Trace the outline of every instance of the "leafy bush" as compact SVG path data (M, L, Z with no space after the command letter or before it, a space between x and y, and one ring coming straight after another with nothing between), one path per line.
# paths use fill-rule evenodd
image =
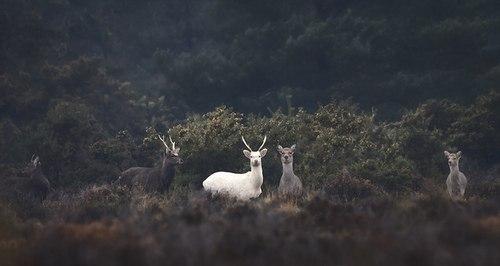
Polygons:
M241 136L243 132L243 119L241 114L236 113L225 107L219 107L213 111L202 116L196 115L191 117L183 124L177 125L171 129L171 135L181 149L180 154L184 157L185 163L182 167L188 173L197 175L200 181L205 178L210 174L223 169L229 171L241 171L243 164L241 148Z
M187 154L186 162L181 168L185 172L198 177L198 184L210 174L216 171L244 171L248 169L246 160L240 151L244 148L239 137L243 134L249 143L255 150L261 142L264 134L269 138L265 146L269 149L269 154L263 162L265 181L273 185L277 184L281 175L281 165L275 151L276 146L297 144L295 164L296 171L307 186L318 187L325 182L327 176L337 173L345 167L366 178L392 189L408 186L413 176L411 165L394 146L387 134L379 129L371 116L361 113L349 102L327 104L312 115L301 109L296 114L286 115L278 112L269 117L245 117L223 106L202 116L192 116L184 123L172 128L171 132L174 139L178 139L182 154Z
M463 115L457 119L453 126L453 133L449 138L450 144L463 150L466 154L470 154L471 157L476 158L477 162L484 166L488 166L500 162L500 155L496 147L500 147L500 93L497 91L492 91L489 93L478 97L472 106L466 109Z
M370 181L366 179L357 178L352 176L349 172L345 171L340 176L329 178L329 182L326 182L323 190L327 198L332 201L344 203L353 201L358 200L370 198L379 198L385 195L385 192L380 188L375 185Z
M414 111L404 116L401 121L392 125L393 126L391 134L402 152L416 166L420 173L426 176L441 176L448 171L442 155L444 150L462 150L466 158L470 158L465 166L470 170L477 171L481 174L485 173L488 168L499 162L498 153L494 151L500 141L498 137L500 131L497 125L500 118L499 105L500 94L493 91L476 99L475 103L468 107L463 106L447 101L431 101L423 104Z

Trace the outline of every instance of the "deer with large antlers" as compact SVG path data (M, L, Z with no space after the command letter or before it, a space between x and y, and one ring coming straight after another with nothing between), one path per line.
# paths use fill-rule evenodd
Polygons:
M129 186L140 186L149 192L158 192L163 193L169 189L175 175L175 166L183 163L182 159L179 156L179 152L180 148L175 147L175 142L169 137L172 147L167 144L164 136L158 135L158 139L162 142L165 148L165 153L162 160L162 164L156 167L151 168L147 167L132 167L121 173L121 174L117 181L118 184Z
M205 190L214 194L221 194L236 198L240 200L246 201L252 198L259 197L262 192L263 177L262 164L261 159L267 154L267 149L262 149L266 141L267 137L265 136L262 144L256 152L252 150L243 137L242 140L248 150L243 150L244 155L250 160L251 171L245 173L217 172L211 175L202 183Z

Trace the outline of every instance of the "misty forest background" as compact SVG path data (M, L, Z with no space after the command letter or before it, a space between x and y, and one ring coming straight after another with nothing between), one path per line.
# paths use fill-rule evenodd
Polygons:
M196 264L205 259L221 263L263 263L276 254L273 250L286 244L285 256L270 261L279 264L298 264L302 262L385 263L390 256L401 264L411 261L441 265L458 258L448 255L470 247L458 260L483 266L499 255L487 252L499 243L500 140L500 2L495 0L365 0L277 0L273 1L189 0L98 0L0 0L0 177L3 181L20 175L33 153L40 156L43 170L54 190L46 203L3 197L0 206L0 231L7 238L21 241L12 247L0 246L0 255L20 254L39 263L65 262L81 257L69 255L55 259L45 254L64 254L67 246L77 250L89 247L68 236L84 230L93 246L110 248L114 255L82 257L83 263L145 263L153 265L167 257L171 263ZM274 147L297 145L295 170L309 192L318 195L298 203L301 210L310 216L281 216L285 221L265 215L276 208L274 200L233 206L231 202L214 203L197 195L202 180L215 171L247 171L248 163L242 153L241 134L255 146L266 133L271 154L264 158L264 194L271 198L281 175L281 165ZM131 166L152 166L159 162L162 149L155 132L169 133L178 145L185 164L179 167L169 195L133 195L106 185ZM444 193L444 183L449 170L442 151L462 151L461 169L469 178L468 204L457 210ZM239 261L259 240L271 238L273 228L283 228L284 223L291 228L310 228L296 238L305 237L315 253L286 241L269 243L259 260ZM403 242L421 232L414 247L388 246L387 257L368 256L364 248L380 242L378 231L409 220L416 221L418 229L395 233L382 230L398 242ZM194 231L213 237L214 231L245 235L246 242L234 244L229 236L210 243L194 243L192 224L209 224ZM331 243L314 232L334 230L332 224L352 233L353 245L343 246L345 238L333 234ZM152 254L151 243L131 241L128 233L159 235L153 248L164 251ZM474 232L451 244L452 251L437 248L465 227ZM358 238L351 223L375 234L369 240ZM168 224L182 235L166 235L158 220ZM259 238L244 230L257 225L265 228ZM188 246L208 253L181 257ZM220 227L206 217L221 217L230 226ZM421 195L402 207L395 203L410 195ZM185 239L177 249L167 243L174 237ZM446 236L422 233L433 225ZM61 229L53 221L65 221L74 227ZM457 227L442 227L442 223L454 223L460 217ZM126 212L134 222L120 222ZM53 243L46 250L33 243ZM108 235L110 244L94 235ZM123 255L132 248L143 253ZM30 239L31 232L41 232L37 239ZM359 260L343 253L360 254ZM139 214L152 218L147 223ZM223 249L208 251L214 245ZM419 243L429 249L418 250ZM484 216L490 220L474 220Z

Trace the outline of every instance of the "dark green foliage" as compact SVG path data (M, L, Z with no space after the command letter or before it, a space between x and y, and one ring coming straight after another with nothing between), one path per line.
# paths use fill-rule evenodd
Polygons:
M210 174L217 171L249 171L248 161L243 155L242 151L245 147L240 139L242 134L254 149L258 148L264 136L267 135L268 141L265 146L269 149L269 155L263 159L265 181L273 185L277 184L281 175L281 165L276 154L276 146L298 144L297 156L295 163L296 172L308 187L319 187L324 183L325 177L338 172L345 167L353 171L358 175L394 190L409 186L412 178L412 165L404 156L401 150L397 150L389 136L379 129L372 117L359 112L351 103L343 102L326 105L313 114L300 110L295 114L287 116L277 112L269 118L246 117L229 109L222 107L202 116L194 116L171 130L173 138L179 140L178 144L182 147L181 153L186 154L186 164L180 169L194 176L198 185Z
M215 110L202 116L196 115L187 119L186 123L172 128L171 133L172 137L181 148L181 153L185 158L185 163L182 168L187 172L198 176L198 182L205 178L210 174L219 170L236 171L241 170L243 159L242 161L241 135L243 132L242 115L234 112L226 107L220 107Z
M401 122L393 125L397 127L391 134L398 139L405 156L413 161L421 174L430 176L447 171L446 166L443 162L443 150L462 150L468 159L466 167L470 170L479 171L483 175L489 167L498 163L498 155L499 137L498 120L500 116L498 109L500 98L498 92L492 91L489 93L478 97L472 105L466 107L445 101L431 101L422 105L414 111L404 116Z
M373 184L368 179L362 179L354 177L345 169L340 175L335 177L329 178L325 185L323 189L326 197L335 202L346 203L352 201L364 199L369 198L373 198L382 197L386 194L382 189Z
M41 158L44 171L49 179L56 186L65 185L73 185L106 179L119 173L118 167L127 159L132 164L131 147L121 148L120 162L115 158L114 166L104 164L110 158L102 158L103 142L108 144L106 149L112 149L111 145L124 145L123 143L111 142L108 137L119 130L129 130L135 133L144 128L146 109L133 103L139 100L131 88L114 80L101 71L97 60L82 57L65 65L59 66L47 64L39 68L37 73L32 75L22 72L2 76L3 85L0 89L2 96L2 112L0 118L0 130L2 145L3 162L20 166L36 152Z
M500 155L497 148L500 147L500 93L497 91L491 91L490 93L478 97L473 105L468 108L463 115L458 118L453 128L453 134L450 138L450 144L459 147L469 154L473 157L478 158L479 163L487 165L500 161Z
M168 109L181 116L187 110L204 112L222 104L232 106L239 111L261 113L268 107L274 109L283 105L279 94L286 88L292 88L289 92L295 104L314 110L318 102L327 103L330 97L353 97L364 108L377 107L383 117L396 119L403 108L413 107L423 101L432 98L452 98L461 102L466 102L497 85L500 52L497 37L499 33L498 4L496 0L438 1L379 1L373 2L351 1L256 1L251 2L218 0L210 1L118 1L56 1L42 2L5 0L1 3L0 32L3 37L0 71L11 74L20 72L41 78L40 69L45 65L64 65L80 56L97 57L101 59L100 69L88 69L66 81L65 90L81 90L77 83L97 71L104 71L121 80L131 81L140 93L156 99L166 93L165 101L177 105Z

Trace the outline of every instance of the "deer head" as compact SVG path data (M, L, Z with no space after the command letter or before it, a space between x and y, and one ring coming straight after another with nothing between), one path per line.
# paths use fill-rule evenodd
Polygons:
M284 148L280 145L279 144L277 148L279 155L280 153L281 161L284 164L289 164L293 163L293 155L295 151L296 147L295 143L294 145L293 145L289 148Z
M25 169L25 173L29 175L31 175L40 170L41 170L41 163L39 158L40 157L34 154Z
M462 153L463 152L459 151L456 153L451 153L447 151L444 151L444 153L448 160L448 165L453 168L458 167L459 161L461 157Z
M257 151L253 151L250 147L245 140L243 136L242 135L242 140L245 145L248 149L249 150L243 150L244 155L249 159L250 159L251 166L257 167L261 165L261 158L265 156L267 154L267 150L266 148L262 149L267 139L267 136L265 136L263 141L261 145Z
M179 154L180 148L176 147L175 146L175 141L174 143L169 135L169 140L172 146L173 147L169 147L169 146L165 140L165 136L162 136L158 135L158 137L162 142L165 148L164 165L165 163L176 164L182 164L183 162L182 158L180 158Z

